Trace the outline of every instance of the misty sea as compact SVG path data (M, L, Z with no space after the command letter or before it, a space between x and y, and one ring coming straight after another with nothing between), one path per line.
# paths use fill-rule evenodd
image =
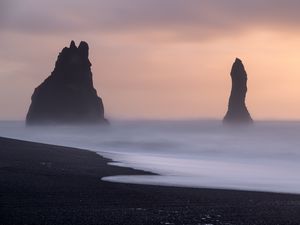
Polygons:
M157 185L244 190L291 193L300 193L300 122L256 122L251 126L241 126L237 127L223 126L222 121L203 121L199 120L181 121L113 121L110 126L44 126L26 127L24 122L16 121L0 121L0 136L43 143L59 145L91 150L113 160L111 164L139 169L152 172L160 175L134 176L115 176L101 178L105 181Z

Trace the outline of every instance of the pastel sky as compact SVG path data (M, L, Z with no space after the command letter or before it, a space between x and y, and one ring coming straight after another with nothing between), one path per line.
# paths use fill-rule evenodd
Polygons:
M300 0L294 0L168 0L16 0L0 0L0 120L24 119L28 109L32 92L52 71L58 54L73 39L78 43L82 40L89 42L94 85L103 100L108 118L143 118L152 119L211 118L222 118L226 112L228 99L230 92L230 69L235 57L241 58L248 74L248 85L247 106L254 119L277 119L300 120Z

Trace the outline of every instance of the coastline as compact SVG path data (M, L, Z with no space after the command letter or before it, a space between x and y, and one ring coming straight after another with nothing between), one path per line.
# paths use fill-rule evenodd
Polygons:
M228 190L191 188L169 187L106 182L101 180L101 177L119 175L153 175L153 173L118 166L108 165L111 160L104 158L97 153L73 148L35 143L5 138L0 138L0 224L6 225L13 224L103 224L107 225L124 224L152 224L236 224L240 225L247 224L299 224L300 218L300 195Z

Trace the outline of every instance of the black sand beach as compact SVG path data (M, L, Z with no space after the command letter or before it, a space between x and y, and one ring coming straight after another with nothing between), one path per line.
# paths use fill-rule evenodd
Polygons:
M104 176L127 174L147 174L147 172L107 165L108 160L90 151L19 141L0 137L0 225L35 224L39 225L46 224L71 224L136 225L177 224L252 225L300 225L300 195L239 191L203 189L164 187L103 182L100 178Z

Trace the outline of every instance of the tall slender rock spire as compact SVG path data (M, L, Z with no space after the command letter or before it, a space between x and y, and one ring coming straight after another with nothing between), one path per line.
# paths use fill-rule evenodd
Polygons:
M223 120L226 123L252 123L253 121L248 111L246 106L245 101L247 90L247 74L245 70L241 60L237 58L236 58L235 62L234 62L230 73L232 81L232 85L231 94L229 99L228 110Z

